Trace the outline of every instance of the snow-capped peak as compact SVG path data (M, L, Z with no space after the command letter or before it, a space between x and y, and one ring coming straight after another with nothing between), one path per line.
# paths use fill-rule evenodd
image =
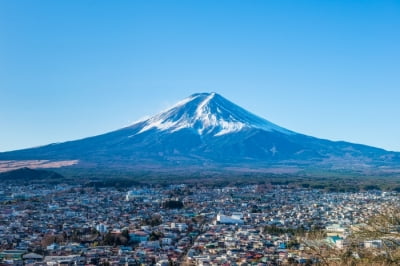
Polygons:
M277 131L286 134L294 134L294 132L287 130L276 125L247 111L224 98L218 94L214 93L202 93L194 94L179 102L169 109L143 122L145 126L136 134L140 134L149 130L154 129L164 131L175 132L184 129L192 129L199 134L210 134L214 136L219 136L240 131L246 128L255 128L262 129L266 131Z

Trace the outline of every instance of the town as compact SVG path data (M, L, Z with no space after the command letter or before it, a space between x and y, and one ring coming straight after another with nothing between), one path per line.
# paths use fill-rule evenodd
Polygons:
M314 252L316 247L323 247L322 251L343 249L355 228L368 223L369 219L391 208L398 208L400 204L398 192L384 192L376 190L350 193L331 193L309 188L264 184L218 186L214 187L200 184L183 184L136 186L122 188L87 186L80 184L47 184L42 183L24 185L3 184L0 188L0 259L2 265L271 265L310 264L318 263L321 257ZM382 239L368 239L359 244L365 249L379 249L383 246ZM361 254L352 254L356 259Z

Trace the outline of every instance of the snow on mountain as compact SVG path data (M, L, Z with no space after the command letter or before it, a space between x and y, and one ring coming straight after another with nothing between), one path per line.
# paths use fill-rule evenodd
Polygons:
M201 93L194 94L178 103L169 109L145 121L142 129L137 134L143 133L152 129L156 129L161 131L176 132L183 129L192 129L200 135L209 134L216 137L240 131L247 128L255 128L267 131L275 131L286 134L295 134L295 133L274 124L247 111L231 102L216 93Z
M390 169L399 169L400 153L389 152L377 148L340 141L340 143L308 136L285 129L251 113L215 93L200 93L192 95L165 111L127 127L103 134L78 140L16 151L0 153L0 160L47 160L51 162L73 161L78 163L72 167L96 167L128 169L143 171L145 169L180 169L184 171L199 167L203 170L225 167L239 169L295 168L302 169L356 169L364 171L370 169Z

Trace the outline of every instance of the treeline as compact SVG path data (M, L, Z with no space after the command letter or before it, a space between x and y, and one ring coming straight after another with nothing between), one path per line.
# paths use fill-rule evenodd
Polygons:
M180 209L184 207L184 205L181 201L177 200L168 200L164 202L163 201L162 207L168 209Z
M107 178L109 179L95 180L89 181L84 184L86 187L105 188L109 187L118 188L128 188L134 186L142 186L143 184L133 179L121 178L113 178L111 179Z
M110 232L104 235L103 239L104 240L100 242L100 244L105 245L117 246L122 245L127 245L130 241L129 231L128 230L124 230L120 233L122 234L114 234Z
M322 190L325 192L348 192L352 193L356 192L375 191L391 191L400 192L400 185L388 185L387 181L379 181L373 182L376 184L367 184L362 180L355 180L357 181L352 180L347 183L345 182L339 182L335 183L329 180L330 181L321 182L315 181L303 182L297 185L303 188L316 189ZM396 180L391 180L394 181Z
M24 177L28 176L29 178L21 178L19 182L33 182L33 179L39 180L46 183L63 183L80 184L87 187L102 188L112 187L119 189L126 189L135 186L139 187L144 186L168 187L172 184L178 184L185 183L188 188L177 191L180 196L190 194L193 189L204 187L207 188L221 188L229 186L238 187L245 185L254 185L285 186L292 188L318 189L327 192L354 192L375 190L400 192L400 175L382 175L370 176L359 173L324 172L320 171L309 173L282 174L260 173L211 173L207 175L203 174L189 173L177 175L173 175L142 172L113 171L109 169L77 169L61 168L56 170L60 175L36 170L30 171L27 175L27 169L18 170L23 172ZM8 180L15 182L20 178L6 178L9 176L3 176L3 181ZM40 178L31 178L35 173L41 173ZM20 173L18 172L10 173L14 175Z
M278 227L275 225L268 225L263 228L263 233L266 234L275 235L277 236L285 234L302 237L306 235L311 236L315 235L316 236L320 236L325 237L326 235L325 231L321 228L314 228L310 230L308 230L302 227L294 228Z

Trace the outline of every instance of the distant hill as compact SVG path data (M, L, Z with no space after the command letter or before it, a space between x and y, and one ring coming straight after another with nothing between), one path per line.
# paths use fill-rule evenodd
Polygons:
M25 181L38 180L46 180L63 179L64 177L56 172L45 170L39 169L22 168L18 169L2 173L0 173L0 181L9 180L9 181L16 180L14 181L21 180L19 181L27 180Z
M349 171L383 173L398 172L400 168L400 153L343 141L330 141L309 136L283 128L265 119L253 114L215 93L198 93L186 98L167 110L145 120L140 121L128 127L101 135L78 140L21 150L0 153L0 160L48 160L62 165L66 162L75 162L68 168L85 169L125 169L133 172L144 171L170 173L196 171L205 172L209 170L236 172L259 172L292 173L305 170Z

